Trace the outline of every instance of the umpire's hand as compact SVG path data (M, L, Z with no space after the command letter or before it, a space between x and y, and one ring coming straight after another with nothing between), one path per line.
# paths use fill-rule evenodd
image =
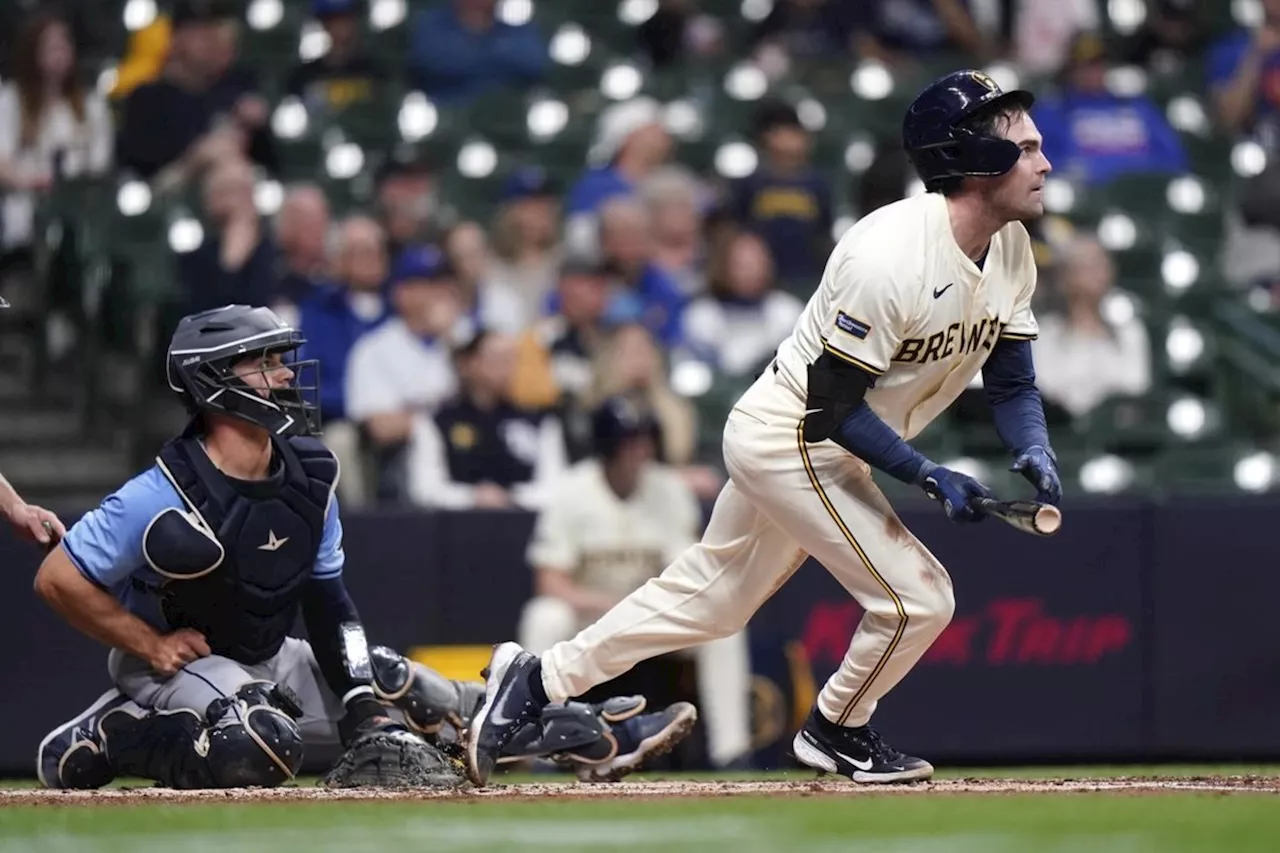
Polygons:
M200 632L189 628L183 628L159 637L153 649L147 656L148 663L159 673L166 676L172 676L187 664L212 653L205 638Z
M65 527L56 514L39 506L19 502L6 513L15 531L22 538L47 546L55 545L66 533Z

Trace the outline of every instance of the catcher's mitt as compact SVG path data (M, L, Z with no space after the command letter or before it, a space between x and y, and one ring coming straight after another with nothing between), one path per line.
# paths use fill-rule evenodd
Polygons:
M450 788L460 786L465 780L465 765L457 758L450 757L415 734L399 728L390 730L377 730L359 737L321 780L321 786L333 788Z

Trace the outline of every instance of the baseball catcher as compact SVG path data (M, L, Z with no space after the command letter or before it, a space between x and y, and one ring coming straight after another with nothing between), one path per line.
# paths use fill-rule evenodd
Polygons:
M483 699L483 685L451 681L385 647L371 646L345 586L341 523L334 491L339 472L335 457L320 443L315 361L287 360L305 341L269 309L232 305L182 318L166 357L168 382L193 415L185 431L162 448L154 466L133 478L76 523L40 566L35 590L74 627L111 647L107 666L115 686L79 715L50 732L39 745L37 767L41 783L52 788L96 789L119 775L144 777L173 788L274 787L296 776L308 746L340 744L344 751L324 782L334 786L452 786L462 781L457 746ZM583 778L617 778L672 746L690 730L697 712L686 703L646 714L642 697L619 697L601 705L561 703L514 737L502 760L542 755L581 769ZM288 636L301 612L310 642Z

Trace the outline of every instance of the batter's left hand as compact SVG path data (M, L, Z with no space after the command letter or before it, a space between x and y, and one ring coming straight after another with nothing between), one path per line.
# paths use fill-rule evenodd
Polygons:
M1062 486L1056 463L1056 459L1051 450L1043 446L1035 445L1026 449L1017 458L1009 470L1021 473L1037 490L1036 501L1056 505L1060 502L1062 495Z

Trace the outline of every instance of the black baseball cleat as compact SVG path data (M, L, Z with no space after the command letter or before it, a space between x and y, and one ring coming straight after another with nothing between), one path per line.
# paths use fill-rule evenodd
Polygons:
M539 663L538 658L526 652L515 642L496 645L484 674L486 680L484 701L468 728L466 756L468 776L475 786L484 786L507 746L525 725L538 719L542 704L534 698L529 682L530 673Z
M46 788L87 790L100 788L113 780L115 775L104 749L104 738L99 724L107 713L130 702L129 698L113 687L80 714L51 731L39 744L37 759L37 772L39 780Z
M589 783L616 782L629 774L641 769L651 760L666 754L687 737L697 721L697 710L690 702L678 702L661 711L633 715L611 723L608 739L615 742L611 753L592 760L589 755L573 756L572 764L580 781Z
M882 740L879 734L868 725L855 728L839 726L828 721L814 708L793 740L792 751L795 758L802 764L824 772L839 774L859 783L878 784L922 781L933 776L934 767L922 759L904 755Z

